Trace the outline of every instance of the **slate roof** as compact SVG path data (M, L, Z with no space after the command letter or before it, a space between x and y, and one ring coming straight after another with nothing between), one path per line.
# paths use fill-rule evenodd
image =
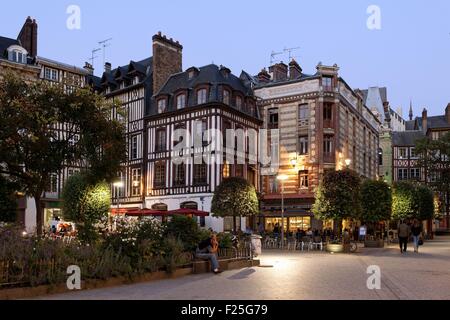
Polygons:
M320 77L318 73L312 75L310 74L300 73L300 75L293 79L287 78L289 79L283 80L279 80L275 81L272 79L268 82L260 82L257 76L253 77L255 81L255 88L261 88L266 87L277 86L281 84L286 84L293 83L309 79L313 79L318 78Z
M0 57L3 58L7 58L6 50L11 46L13 45L17 45L21 46L21 44L19 40L3 37L0 36Z
M406 125L405 126L407 131L411 131L415 130L415 126L416 122L415 120L410 120L412 121L406 121Z
M392 141L393 146L414 146L416 143L416 141L421 139L425 137L424 133L421 131L405 131L403 132L393 132Z
M446 119L444 115L440 116L436 116L428 117L427 124L428 129L433 129L450 128L450 124L446 121ZM416 118L419 128L422 128L423 118L421 117L417 117L419 118Z
M220 86L225 85L230 87L234 90L242 93L244 97L253 96L252 82L254 78L244 71L239 78L231 73L230 70L224 67L220 67L214 64L210 64L199 68L192 67L183 72L172 75L156 95L169 95L169 102L165 112L177 111L176 103L174 95L178 90L184 89L189 91L187 99L187 107L197 105L195 93L193 94L195 87L204 84L210 85L210 90L207 102L222 102ZM151 107L149 115L158 115L156 102L154 102ZM195 71L196 74L191 78L189 78L190 71ZM256 105L255 112L254 117L258 117Z

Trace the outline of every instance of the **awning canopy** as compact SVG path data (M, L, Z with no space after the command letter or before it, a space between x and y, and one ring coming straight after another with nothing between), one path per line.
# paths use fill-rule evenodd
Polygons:
M140 209L136 210L130 210L126 212L126 216L136 217L155 216L164 216L168 215L168 212L166 211L161 211L149 209Z
M201 217L206 217L210 215L208 212L192 209L187 208L184 208L175 210L168 211L169 216L170 215L191 215Z

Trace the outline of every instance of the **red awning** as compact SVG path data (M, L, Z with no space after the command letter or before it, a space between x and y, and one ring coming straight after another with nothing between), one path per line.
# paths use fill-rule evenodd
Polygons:
M114 215L125 215L127 212L132 211L139 210L139 208L135 207L133 208L112 208L111 210L111 214Z
M139 209L137 210L128 210L130 211L126 212L126 216L136 217L155 216L164 216L168 215L168 212L166 211L161 211L149 209Z
M168 211L168 214L171 215L190 215L202 217L206 217L210 215L208 214L210 213L193 209L183 208L184 209L180 209Z

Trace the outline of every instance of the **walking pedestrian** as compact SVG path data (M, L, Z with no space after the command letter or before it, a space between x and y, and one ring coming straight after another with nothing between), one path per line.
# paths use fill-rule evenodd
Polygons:
M411 230L408 224L406 224L404 220L402 220L398 227L398 232L399 242L401 253L406 253L407 251L407 246L409 241L410 233L411 235Z
M422 237L423 228L419 221L416 219L415 219L412 227L411 230L414 246L414 252L417 253L419 252L419 242Z

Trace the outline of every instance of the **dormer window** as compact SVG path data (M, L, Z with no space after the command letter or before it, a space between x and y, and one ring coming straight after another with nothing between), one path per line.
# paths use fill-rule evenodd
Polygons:
M230 92L228 90L224 90L223 93L223 103L229 105L230 105Z
M205 89L201 89L197 91L197 104L203 104L207 102L207 90Z
M166 108L166 101L165 99L162 99L158 100L158 113L162 113L165 112Z
M26 64L27 62L27 51L19 46L14 46L8 49L8 60L17 63Z
M177 109L183 109L186 105L186 96L185 94L181 94L177 96Z
M241 110L242 106L242 98L238 96L236 98L236 108L240 110Z
M133 78L133 85L135 85L139 83L139 77L137 76Z

